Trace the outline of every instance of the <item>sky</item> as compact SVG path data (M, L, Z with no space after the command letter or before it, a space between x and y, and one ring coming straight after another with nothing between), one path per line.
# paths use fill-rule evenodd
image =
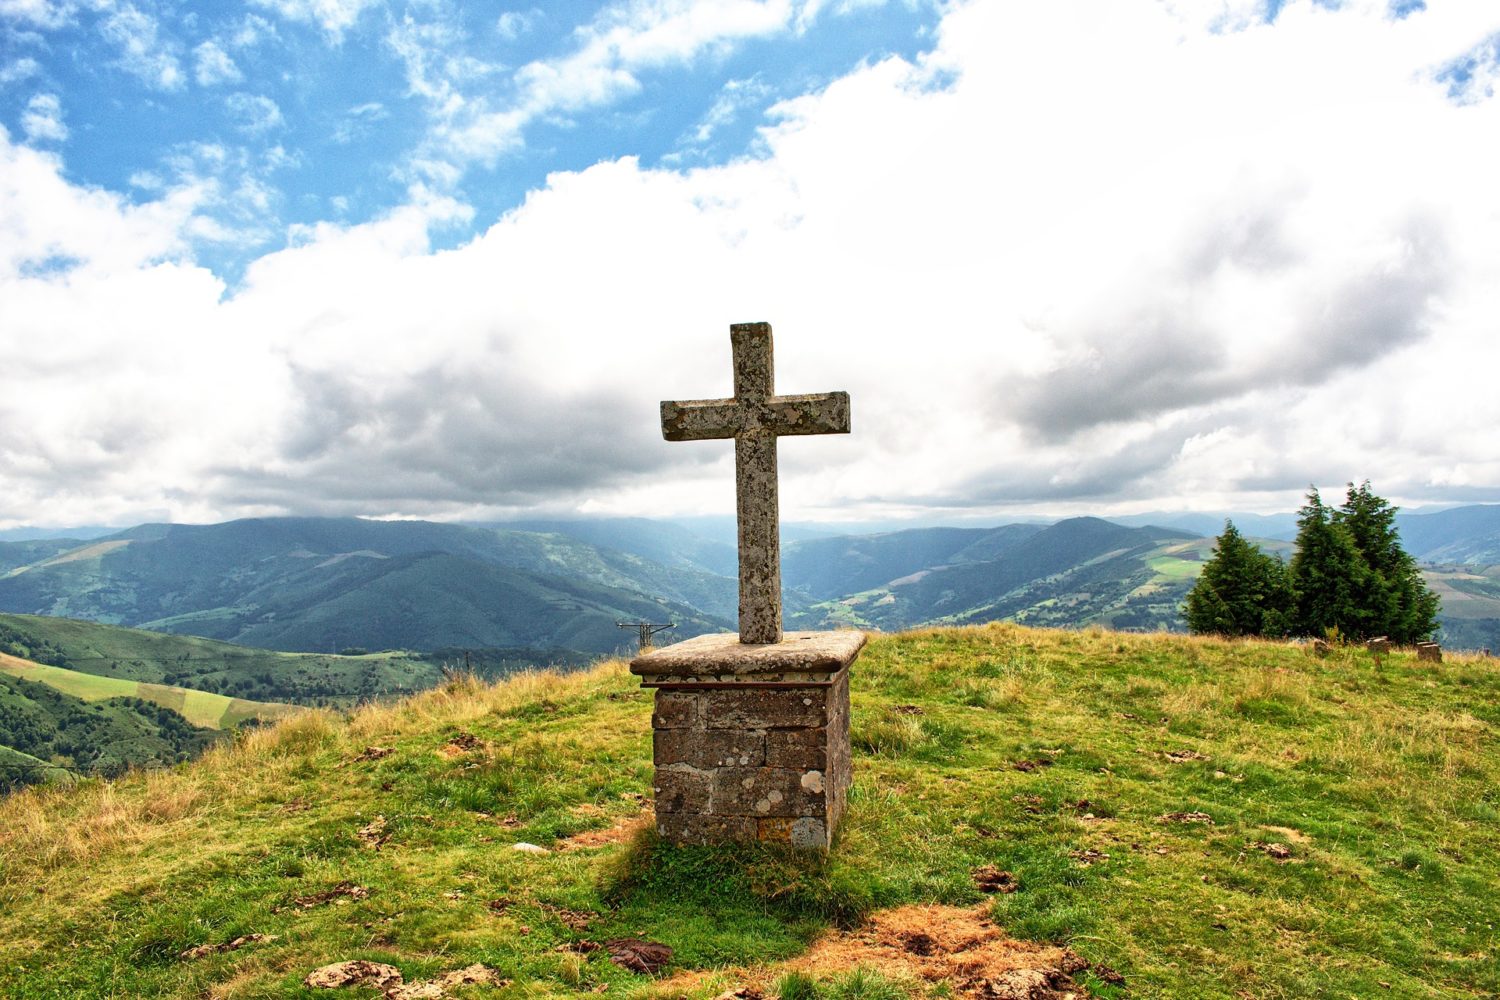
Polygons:
M730 395L730 323L773 324L778 392L849 391L853 433L780 442L782 516L803 521L961 521L1163 510L1289 511L1312 483L1333 496L1360 479L1403 506L1500 501L1500 4L1484 0L680 0L525 5L427 0L254 0L244 3L0 0L0 528L311 514L488 521L522 516L723 514L734 510L733 444L661 440L658 401Z

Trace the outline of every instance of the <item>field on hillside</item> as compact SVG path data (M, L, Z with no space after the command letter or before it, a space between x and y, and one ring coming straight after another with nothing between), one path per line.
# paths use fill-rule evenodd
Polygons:
M329 993L302 985L314 968L354 958L393 963L411 983L482 962L513 986L460 988L449 995L540 997L597 993L708 998L744 985L795 1000L999 995L958 961L966 947L948 929L980 927L991 953L1046 959L1093 995L1109 997L1487 997L1500 993L1495 924L1500 923L1500 663L1454 656L1437 665L1343 648L1320 660L1295 646L1106 632L1054 632L998 624L875 637L854 668L855 784L838 844L822 864L767 849L669 849L649 834L650 700L616 662L574 676L528 675L495 687L460 679L399 704L363 707L348 719L308 712L185 767L57 792L30 790L0 802L0 996L372 997L370 988ZM641 937L671 946L671 959L654 977L622 969L591 943ZM518 841L550 848L545 855L512 850ZM925 978L953 958L946 982Z
M0 640L13 637L4 652L104 678L187 688L247 700L348 706L358 699L423 690L440 681L442 665L404 651L344 655L276 652L190 636L172 635L72 619L32 615L0 614Z
M213 729L230 729L249 719L272 721L303 710L293 705L252 701L196 690L101 676L29 661L0 652L0 672L43 684L88 702L124 697L138 698L175 711L194 726Z

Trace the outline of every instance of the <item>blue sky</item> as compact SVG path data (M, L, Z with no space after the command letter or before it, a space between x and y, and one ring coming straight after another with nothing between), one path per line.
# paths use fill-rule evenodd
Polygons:
M234 282L250 259L284 245L300 225L368 220L406 201L415 185L461 200L473 213L437 234L437 245L459 245L515 207L553 171L579 170L602 160L635 155L645 167L714 165L755 153L756 130L778 101L817 90L861 64L893 55L911 59L929 43L938 12L931 3L721 4L707 14L688 4L551 3L537 6L485 3L268 2L248 4L140 3L8 4L3 122L9 131L62 154L68 180L145 201L183 184L208 183L217 188L200 213L218 225L193 242L193 259Z
M1500 501L1499 402L1493 375L1500 367L1500 6L1487 0L644 0L523 6L372 0L260 0L234 5L132 0L0 0L0 527L212 519L281 513L493 519L510 516L719 514L733 511L732 447L660 439L658 401L729 394L729 324L771 321L781 392L850 391L854 433L782 442L782 510L800 520L957 520L1153 510L1291 510L1307 486L1365 480L1400 504Z

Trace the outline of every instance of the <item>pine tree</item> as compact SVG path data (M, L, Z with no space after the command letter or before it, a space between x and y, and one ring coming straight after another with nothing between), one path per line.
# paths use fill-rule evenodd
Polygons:
M1194 587L1187 596L1184 612L1190 632L1232 636L1257 635L1273 636L1286 635L1290 624L1291 594L1284 565L1243 538L1231 521L1226 521L1225 531L1217 538L1214 555L1205 565Z
M1294 631L1304 635L1321 636L1333 630L1345 638L1360 639L1376 634L1369 631L1377 613L1366 604L1375 587L1370 578L1371 572L1349 527L1342 523L1337 511L1323 504L1316 488L1312 488L1307 496L1307 504L1299 511L1297 549L1289 568L1291 584L1295 594Z
M1410 644L1427 639L1436 630L1439 599L1425 584L1414 561L1402 546L1395 525L1397 508L1373 493L1367 479L1358 488L1349 483L1345 502L1336 517L1348 529L1370 572L1364 599L1375 614L1370 626L1371 634L1383 634L1398 644Z

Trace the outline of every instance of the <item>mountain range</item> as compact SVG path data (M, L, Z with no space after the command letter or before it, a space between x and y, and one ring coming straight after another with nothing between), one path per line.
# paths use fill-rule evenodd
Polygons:
M462 651L541 649L584 657L629 649L633 634L616 626L622 621L674 622L674 638L734 628L737 610L734 549L717 536L674 522L632 518L536 521L487 526L334 518L262 518L207 525L144 525L92 539L45 538L0 543L0 611L83 619L275 650L326 653L369 650ZM1081 626L1095 623L1123 629L1181 628L1179 605L1214 546L1212 537L1185 527L1124 524L1084 516L1050 524L1020 523L981 528L929 527L815 538L805 527L783 543L784 614L788 628L855 626L891 630L931 623L972 623L1004 618L1038 625ZM1474 645L1500 645L1500 545L1500 504L1399 516L1401 536L1453 610L1443 622ZM1263 537L1263 546L1287 557L1290 542Z

